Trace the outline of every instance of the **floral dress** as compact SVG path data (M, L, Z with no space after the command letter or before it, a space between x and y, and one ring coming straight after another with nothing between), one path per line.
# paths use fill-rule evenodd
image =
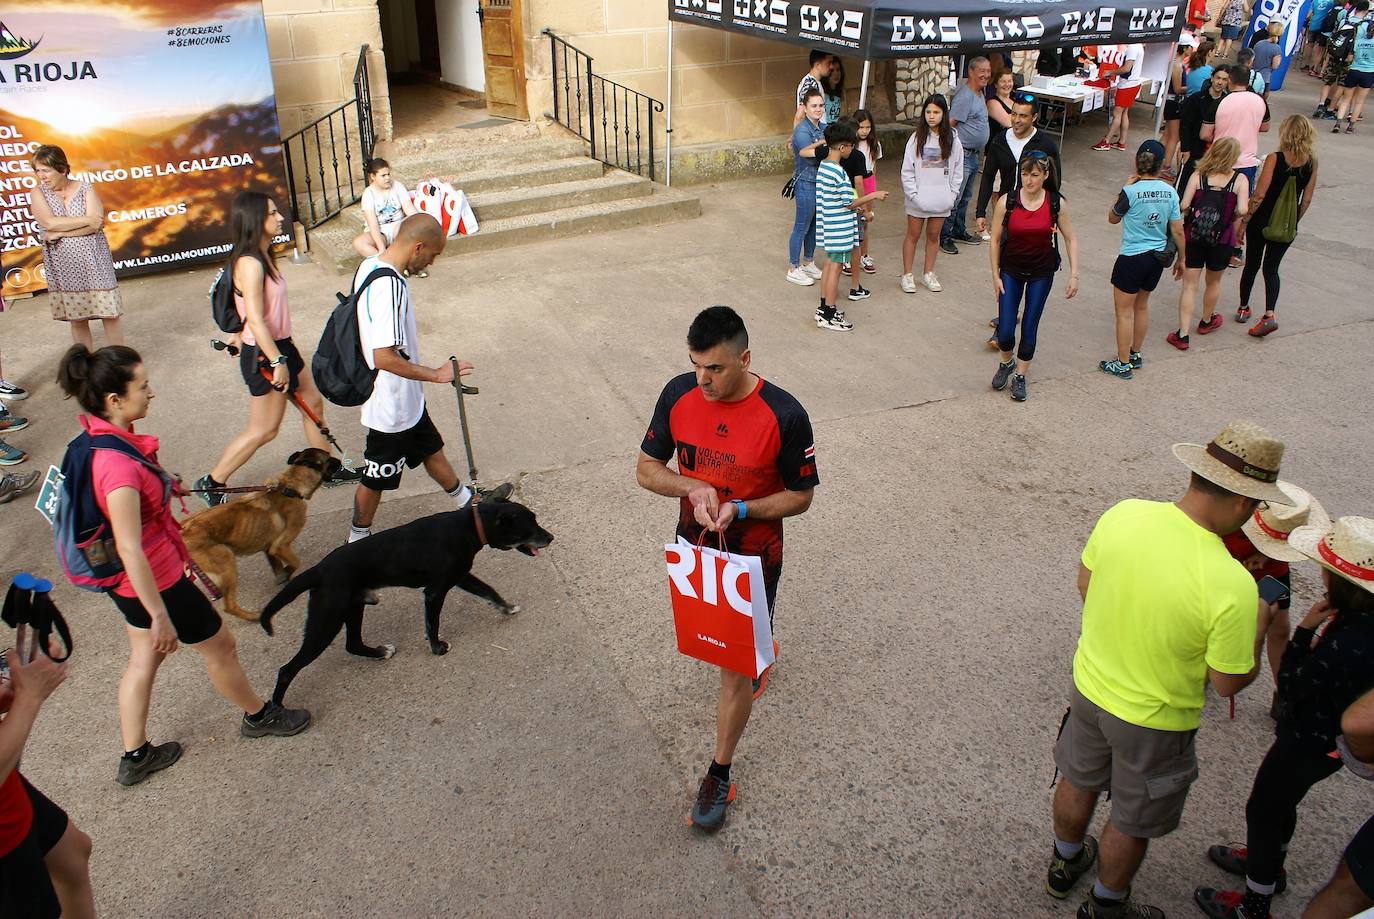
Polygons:
M1246 17L1244 0L1230 0L1225 7L1220 24L1226 26L1244 26Z
M43 253L52 317L60 321L81 321L95 319L116 319L123 315L122 300L116 283L111 251L103 232L99 230L89 235L56 238L44 243ZM69 204L58 194L45 187L39 186L54 217L82 216L86 213L89 184L83 182Z

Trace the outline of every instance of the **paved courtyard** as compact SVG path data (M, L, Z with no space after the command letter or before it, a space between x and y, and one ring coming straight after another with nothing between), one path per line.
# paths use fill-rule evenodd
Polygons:
M1080 898L1056 903L1042 892L1050 841L1051 745L1066 702L1080 607L1074 588L1077 555L1096 517L1120 497L1174 498L1187 480L1169 445L1207 439L1231 418L1254 418L1287 440L1284 474L1314 491L1334 514L1373 514L1369 355L1372 351L1368 135L1319 137L1320 191L1285 265L1279 332L1258 342L1232 321L1238 270L1226 275L1225 327L1181 354L1165 345L1179 289L1166 279L1154 299L1144 369L1126 383L1096 371L1113 346L1108 276L1119 236L1104 214L1130 169L1129 154L1089 153L1097 125L1069 133L1067 202L1083 240L1082 292L1072 302L1052 293L1024 405L987 386L997 360L984 346L992 304L985 248L939 258L942 294L897 289L902 218L897 196L879 211L871 301L850 306L854 334L819 332L810 321L818 292L783 282L791 203L778 198L782 176L704 188L702 219L473 256L446 256L414 290L426 362L455 353L475 363L482 394L469 402L482 480L509 480L558 540L538 558L484 551L475 571L524 608L511 619L455 591L442 629L453 652L434 658L422 642L420 595L391 589L364 622L370 640L395 642L397 657L383 664L346 656L339 642L293 683L288 701L312 708L316 724L296 739L245 740L190 650L165 664L152 704L151 736L185 744L181 763L131 790L114 784L119 744L114 689L127 653L121 621L107 600L60 584L56 596L77 634L70 677L42 712L23 769L96 840L92 871L103 916L751 915L1072 916ZM676 519L673 504L635 487L637 444L663 382L688 367L683 336L694 313L714 302L734 305L750 325L756 371L796 395L812 414L822 484L811 512L791 522L777 618L782 657L735 760L739 796L721 833L705 838L683 822L711 749L715 673L676 654L660 553ZM235 363L212 351L205 295L212 268L127 281L128 337L146 356L157 397L144 429L161 436L163 463L189 478L207 470L248 414ZM1239 696L1235 719L1211 697L1198 740L1202 771L1180 830L1152 847L1135 891L1173 916L1192 916L1191 887L1228 881L1204 857L1207 844L1244 838L1244 799L1271 732L1267 676ZM34 425L11 438L46 468L77 428L52 376L67 339L39 297L0 317L5 373L35 393L17 407ZM1369 789L1344 772L1315 788L1303 806L1276 917L1297 917L1371 807ZM0 572L55 572L47 527L26 500L0 510ZM304 603L277 616L277 638L230 620L249 677L265 692L297 644ZM285 263L298 342L311 348L343 277ZM311 564L346 537L350 490L321 491L296 549ZM379 527L450 507L428 478L414 474L381 507ZM238 476L241 484L272 474L303 440L294 422ZM462 457L452 390L433 386L427 397L457 466ZM272 593L265 561L241 559L244 605L259 607ZM363 444L355 410L330 408L329 420L355 459ZM1299 76L1273 102L1276 118L1308 107L1309 79ZM1314 565L1295 567L1295 610L1319 597ZM895 190L901 150L888 150L878 185Z

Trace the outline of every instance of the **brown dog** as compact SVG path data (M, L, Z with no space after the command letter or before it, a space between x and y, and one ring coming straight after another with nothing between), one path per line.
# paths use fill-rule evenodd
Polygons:
M190 555L222 592L225 611L248 621L258 621L259 613L247 611L238 605L236 598L237 570L235 557L265 552L278 585L286 583L301 565L291 545L303 527L307 516L305 502L318 490L329 471L338 467L339 461L323 450L310 448L290 455L287 469L264 482L273 490L254 493L199 512L181 522L182 536Z

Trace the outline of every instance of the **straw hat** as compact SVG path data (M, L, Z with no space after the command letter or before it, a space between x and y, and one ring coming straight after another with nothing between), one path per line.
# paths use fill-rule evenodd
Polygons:
M1185 443L1175 444L1172 449L1175 457L1193 472L1233 493L1279 505L1290 505L1292 500L1277 486L1280 463L1284 450L1283 443L1257 424L1246 421L1235 421L1225 426L1207 446Z
M1338 519L1332 527L1305 526L1295 529L1289 536L1289 545L1307 557L1366 591L1374 593L1374 519L1349 516Z
M1284 562L1298 562L1308 557L1287 544L1289 534L1298 527L1309 526L1324 532L1330 527L1330 516L1309 492L1291 483L1281 480L1276 485L1290 498L1291 506L1262 504L1241 528L1258 551L1268 558Z

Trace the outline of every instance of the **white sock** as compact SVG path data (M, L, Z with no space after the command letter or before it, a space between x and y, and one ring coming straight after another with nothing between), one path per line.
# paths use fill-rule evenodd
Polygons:
M453 490L446 492L448 496L454 499L456 507L460 509L466 506L472 498L472 492L460 481Z
M347 542L351 544L366 538L371 535L370 527L359 527L355 525L351 525Z

